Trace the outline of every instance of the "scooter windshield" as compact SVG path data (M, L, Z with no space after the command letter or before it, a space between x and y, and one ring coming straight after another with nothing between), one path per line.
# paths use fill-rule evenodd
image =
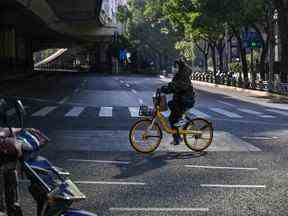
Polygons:
M60 199L61 200L69 200L73 201L82 200L86 198L85 196L71 180L68 179L66 180L60 184L55 188L48 194L48 197L56 200Z

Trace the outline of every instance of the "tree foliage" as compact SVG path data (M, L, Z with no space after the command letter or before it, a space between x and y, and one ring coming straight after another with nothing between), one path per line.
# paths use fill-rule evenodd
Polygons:
M125 13L130 15L126 16L127 27L125 37L134 45L135 52L141 54L142 49L142 56L144 52L144 47L149 47L151 54L157 62L159 67L164 67L178 54L174 46L177 41L177 35L171 27L170 23L168 23L164 17L162 5L166 0L128 0L128 10L130 11ZM120 10L119 15L119 19L123 20L123 11Z

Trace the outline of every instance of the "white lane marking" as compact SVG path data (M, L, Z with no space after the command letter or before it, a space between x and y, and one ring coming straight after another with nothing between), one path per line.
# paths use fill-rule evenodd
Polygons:
M188 113L191 113L197 117L206 118L211 118L211 116L196 109L193 108L189 110Z
M128 88L130 88L130 84L126 83L125 86Z
M218 100L217 102L231 107L237 107L237 105L234 105L234 104L223 101Z
M239 108L238 110L245 113L255 115L261 116L259 117L264 118L275 118L274 116L270 115L266 115L260 112L254 110L246 109Z
M137 94L137 91L133 89L130 91L135 94Z
M45 107L38 111L31 115L35 117L41 116L43 117L47 115L51 112L55 110L57 107L53 106L47 106L49 107Z
M266 188L266 185L231 185L215 184L201 184L201 187L213 187L228 188Z
M113 107L101 107L99 114L100 117L112 117L113 113Z
M268 140L279 139L279 137L274 136L272 137L242 137L242 139L246 139L257 140Z
M106 164L104 163L111 164L119 164L128 165L131 163L127 161L114 161L98 160L89 160L73 159L68 159L68 161L75 162L94 163L99 163Z
M14 116L12 115L16 114L16 110L17 109L13 108L7 111L7 113L8 116Z
M59 102L59 104L63 104L67 102L69 100L69 96L68 96L64 98Z
M217 108L211 108L209 109L215 112L226 116L232 118L243 118L242 116L235 113L233 113L229 111L223 109Z
M133 117L139 117L139 111L140 107L129 107L130 116Z
M259 117L264 118L277 118L275 116L271 115L262 115Z
M125 82L123 80L119 80L121 81L119 82L123 84Z
M189 212L193 211L208 212L209 210L209 208L109 208L110 211L118 211L135 212L140 212L138 211L147 212Z
M238 110L245 113L255 115L263 115L263 113L248 109L244 109L240 108Z
M235 167L224 167L210 166L206 166L190 165L185 165L185 167L190 168L197 168L212 169L217 169L232 170L243 170L254 171L259 169L257 168L251 168Z
M132 185L137 186L143 186L147 185L146 183L142 182L117 182L101 181L74 181L74 183L79 184L96 185L100 184L101 185L126 185L130 186L128 185L134 186ZM18 182L23 183L30 183L30 181L28 180L21 180Z
M144 101L142 99L138 99L138 100L141 106L142 104L143 106Z
M288 116L288 112L278 110L270 109L265 109L270 112L271 112L285 116Z
M107 185L129 185L142 186L146 185L146 183L140 182L117 182L101 181L75 181L76 184L89 184L94 185L98 184Z
M66 114L64 115L67 117L77 117L82 113L85 108L83 107L75 107Z

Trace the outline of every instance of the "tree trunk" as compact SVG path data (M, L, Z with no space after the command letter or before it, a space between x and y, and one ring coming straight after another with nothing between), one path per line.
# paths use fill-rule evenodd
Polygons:
M268 31L266 31L267 37L267 38L265 41L260 30L256 25L253 25L253 27L257 33L260 37L262 45L263 46L262 49L260 60L259 71L261 80L265 80L266 76L266 58L268 54L268 46L271 35L272 34Z
M223 73L224 71L224 58L223 54L224 54L225 43L223 43L223 39L219 39L218 43L217 44L217 49L219 57L219 67L220 73Z
M264 45L263 46L262 52L261 55L259 68L260 76L261 80L265 80L267 76L266 63L266 58L268 54L268 44L270 39L268 38Z
M201 51L199 52L202 52L204 59L204 71L207 72L208 70L208 61L209 49L209 45L208 41L205 40L201 41L205 43L204 44L202 48L196 41L195 43L196 47Z
M217 68L216 53L216 43L212 43L214 42L210 43L211 53L213 65L213 74L215 80L216 78L217 72Z
M233 27L232 28L234 34L237 39L238 45L240 51L240 55L242 64L242 70L244 78L244 87L247 88L249 87L249 83L248 70L248 66L246 56L246 48L245 48L241 37L240 32Z

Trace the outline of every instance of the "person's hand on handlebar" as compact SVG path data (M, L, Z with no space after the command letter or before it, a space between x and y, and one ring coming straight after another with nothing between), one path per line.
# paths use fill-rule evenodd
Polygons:
M162 86L160 90L162 93L167 94L171 94L171 88L170 90L169 86Z

